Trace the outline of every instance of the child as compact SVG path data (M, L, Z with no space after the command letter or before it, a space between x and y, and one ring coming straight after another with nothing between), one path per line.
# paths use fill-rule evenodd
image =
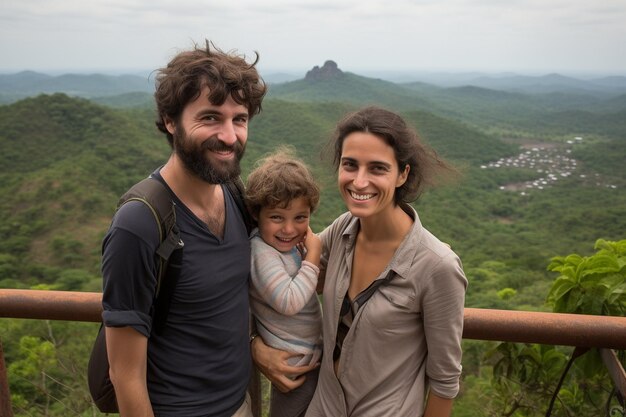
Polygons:
M289 361L290 365L303 366L319 362L322 348L321 329L321 309L316 293L322 242L309 226L309 218L319 202L319 188L305 164L291 155L288 150L282 150L261 161L248 177L246 201L252 215L258 221L258 228L251 232L251 273L250 302L258 333L266 344L279 349L296 353ZM271 393L270 417L295 417L304 415L316 387L318 370L307 373L304 384L285 395L273 386Z

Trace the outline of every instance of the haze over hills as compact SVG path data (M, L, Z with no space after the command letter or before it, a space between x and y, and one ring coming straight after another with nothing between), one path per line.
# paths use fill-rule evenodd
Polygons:
M530 93L571 92L579 91L587 93L606 94L617 94L626 92L626 77L621 76L605 77L596 79L584 80L553 73L541 76L527 76L517 75L495 76L480 76L466 80L462 84L457 83L457 86L465 84L485 88L515 92Z
M153 93L155 84L144 77L133 75L76 74L67 74L52 76L30 71L24 71L14 74L0 74L0 101L9 102L26 97L41 94L49 94L59 92L74 96L83 97L109 96L135 92Z
M626 77L617 75L587 79L577 78L555 74L535 76L512 74L483 74L479 73L457 74L414 74L410 80L394 81L393 77L369 77L341 71L333 61L326 61L333 64L335 69L346 77L355 77L366 84L365 80L387 82L387 87L401 95L404 88L416 89L417 84L421 84L421 91L441 87L445 88L452 87L473 86L496 90L529 94L541 94L557 92L576 93L601 97L613 97L626 93ZM149 77L133 74L115 75L97 74L73 74L51 75L30 71L24 71L14 74L0 74L0 102L11 102L24 97L45 93L61 92L71 95L90 98L140 92L151 94L154 90L154 80ZM264 76L266 82L283 95L297 91L302 85L302 81L307 80L307 76L282 72L272 72Z

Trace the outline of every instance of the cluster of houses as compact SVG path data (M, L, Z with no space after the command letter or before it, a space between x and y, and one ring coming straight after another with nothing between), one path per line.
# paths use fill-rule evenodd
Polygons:
M485 165L481 165L481 169L515 168L533 170L538 174L538 178L530 181L509 184L500 186L501 190L518 192L522 195L528 195L531 190L541 190L548 187L556 182L576 175L578 167L577 161L571 156L572 146L583 141L583 137L575 137L574 140L568 140L565 145L554 143L548 143L525 145L521 147L523 152L516 156L503 158ZM580 172L577 176L583 181L594 180L597 185L602 185L598 174L593 174L593 178ZM607 187L618 188L610 183Z

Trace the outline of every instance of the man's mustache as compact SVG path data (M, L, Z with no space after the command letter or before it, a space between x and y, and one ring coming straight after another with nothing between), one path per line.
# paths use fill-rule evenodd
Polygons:
M239 141L235 142L232 146L227 145L216 137L210 137L202 143L201 148L204 150L214 151L216 152L233 151L237 153L241 151L243 147Z

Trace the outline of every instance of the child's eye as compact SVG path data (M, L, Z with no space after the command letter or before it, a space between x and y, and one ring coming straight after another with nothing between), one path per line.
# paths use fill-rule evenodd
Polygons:
M300 222L304 222L308 220L308 216L302 215L296 217L296 221Z
M282 217L277 215L273 215L269 217L271 220L277 222L282 220Z

